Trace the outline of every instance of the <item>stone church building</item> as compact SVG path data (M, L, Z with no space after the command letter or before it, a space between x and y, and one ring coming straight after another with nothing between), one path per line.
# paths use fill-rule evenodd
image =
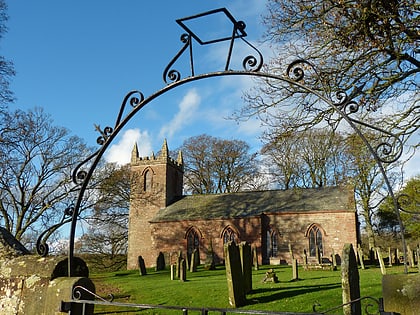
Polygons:
M341 187L328 187L316 189L306 189L251 191L222 194L192 195L183 195L183 161L181 151L176 160L170 157L166 139L159 156L139 157L137 146L133 148L131 160L132 175L129 222L127 269L138 269L138 257L142 256L147 267L155 266L157 257L160 252L164 253L167 264L169 255L179 253L190 254L195 249L199 250L200 259L203 264L211 251L217 263L223 263L223 246L227 241L247 242L257 250L259 264L291 262L290 248L295 258L303 264L304 250L310 261L314 262L317 252L325 259L329 259L333 253L341 255L344 243L352 243L355 247L358 242L358 225L353 190Z

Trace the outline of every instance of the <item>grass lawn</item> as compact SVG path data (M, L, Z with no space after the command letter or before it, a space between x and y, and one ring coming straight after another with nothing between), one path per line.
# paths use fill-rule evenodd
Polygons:
M187 274L187 281L171 280L169 270L156 272L149 268L147 276L140 276L138 271L130 271L92 275L91 277L95 284L97 293L105 297L109 294L114 294L114 302L175 306L229 308L227 284L225 270L221 265L215 270L209 271L199 268L197 272ZM261 266L259 271L253 270L253 292L247 295L247 305L241 308L246 309L283 312L295 312L310 313L314 304L319 303L316 311L321 312L342 304L341 271L305 271L300 267L299 272L300 281L292 281L292 266ZM364 270L359 269L361 296L381 297L381 276L380 268L371 267ZM265 283L261 282L269 268L274 269L279 279L279 283ZM140 314L181 314L181 312L171 312L167 310L142 310ZM95 306L95 314L106 314L104 310L111 311L110 307ZM403 267L392 267L387 269L387 274L398 273L403 273ZM339 309L331 313L341 314L341 310Z

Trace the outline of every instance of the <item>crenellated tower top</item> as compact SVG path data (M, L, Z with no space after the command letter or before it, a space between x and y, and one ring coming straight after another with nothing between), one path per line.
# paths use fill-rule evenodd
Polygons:
M167 163L172 165L178 168L182 171L184 166L182 153L180 150L176 160L169 156L169 151L166 138L162 145L161 150L157 156L152 152L150 156L140 157L139 154L138 147L137 143L134 144L131 155L131 166L138 165L147 165L163 163Z

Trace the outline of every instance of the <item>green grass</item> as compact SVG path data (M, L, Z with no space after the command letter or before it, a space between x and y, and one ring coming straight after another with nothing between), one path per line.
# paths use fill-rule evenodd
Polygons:
M97 292L102 296L112 293L115 297L114 302L178 306L224 308L230 308L228 301L228 294L225 270L219 266L217 270L209 271L199 268L197 272L187 274L187 281L171 280L169 270L156 272L150 269L146 276L140 276L138 271L129 271L94 275L91 277L95 284ZM313 312L312 308L313 304L318 303L317 311L321 312L342 304L341 271L305 271L299 267L299 281L291 281L292 275L292 270L290 266L262 266L258 271L253 270L253 292L247 295L247 305L241 309L264 310L283 312L297 312L308 313ZM381 280L382 276L379 268L372 267L364 270L359 269L361 296L381 297ZM279 279L279 283L261 283L268 268L274 268ZM143 310L140 314L180 314L180 311L173 313L167 310ZM402 267L387 268L387 274L398 273L403 273ZM95 313L102 313L111 309L108 307L95 306ZM340 309L332 313L341 314Z

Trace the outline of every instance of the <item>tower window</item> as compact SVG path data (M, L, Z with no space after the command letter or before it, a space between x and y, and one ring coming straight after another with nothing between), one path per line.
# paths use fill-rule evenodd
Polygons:
M147 170L144 175L144 188L143 186L144 191L151 191L152 185L152 175L151 171Z

